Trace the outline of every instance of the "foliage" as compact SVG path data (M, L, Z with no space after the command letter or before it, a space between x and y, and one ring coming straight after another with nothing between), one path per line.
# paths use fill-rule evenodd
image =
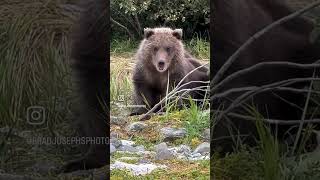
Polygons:
M209 0L178 0L174 1L154 0L148 0L144 1L138 0L112 0L110 6L111 12L112 30L113 36L121 37L125 36L128 37L128 30L135 38L140 38L142 35L144 27L169 26L175 28L182 28L186 38L190 39L193 35L196 32L203 36L208 36L209 22ZM125 26L120 28L119 24Z

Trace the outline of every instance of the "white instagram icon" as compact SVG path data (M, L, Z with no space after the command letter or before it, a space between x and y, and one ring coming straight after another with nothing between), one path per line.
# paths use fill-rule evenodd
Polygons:
M27 108L27 122L32 125L40 125L44 123L45 121L45 108L40 106L31 106Z

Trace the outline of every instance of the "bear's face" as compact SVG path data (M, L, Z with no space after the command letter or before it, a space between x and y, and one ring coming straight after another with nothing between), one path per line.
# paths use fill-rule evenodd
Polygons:
M181 49L181 43L182 31L181 29L175 30L174 30L167 28L157 28L151 29L147 28L149 29L145 29L144 35L148 45L148 50L150 53L151 60L153 65L158 72L162 73L167 71L175 57L180 53Z

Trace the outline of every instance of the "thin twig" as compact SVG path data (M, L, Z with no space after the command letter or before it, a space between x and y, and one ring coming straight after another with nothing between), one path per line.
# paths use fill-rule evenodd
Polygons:
M252 36L238 49L236 51L219 70L211 82L213 86L214 85L220 80L223 75L237 58L238 58L240 54L248 48L253 42L272 29L288 21L297 17L314 8L320 5L320 1L317 1L296 12L282 18L272 23L256 33Z
M111 22L126 30L131 39L134 39L134 37L127 27L126 27L113 19L114 18L110 17Z
M142 115L141 115L139 119L144 119L157 108L165 101L167 96L169 96L169 97L177 91L185 79L194 72L199 69L207 65L208 63L204 64L200 66L199 66L188 73L183 77L175 88L169 93L168 93L166 97L161 100L160 101L160 102L155 105L146 113Z
M256 70L263 67L266 67L271 66L269 67L278 66L276 67L283 66L288 68L292 67L291 68L310 69L314 69L312 68L320 67L320 60L317 60L315 63L307 64L294 63L285 61L275 62L262 62L254 65L248 68L243 69L236 72L230 75L223 80L219 83L215 85L215 86L211 88L211 93L215 94L214 93L217 89L226 84L232 80L240 76L245 74Z
M305 119L307 111L308 108L311 95L311 90L313 86L313 82L315 81L311 81L310 84L309 89L309 93L308 93L304 108L302 115L301 120L297 134L294 144L293 148L291 154L292 152L292 156L293 155L299 140L303 126ZM314 70L313 75L314 78L315 74L316 70Z

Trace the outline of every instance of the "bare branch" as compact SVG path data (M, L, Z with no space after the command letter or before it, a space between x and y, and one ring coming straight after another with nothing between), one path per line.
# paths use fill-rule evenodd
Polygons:
M127 31L127 32L131 39L134 39L134 37L130 31L129 32L128 28L116 21L111 17L110 18L111 22L117 25Z
M300 82L311 81L320 81L320 78L293 78L291 79L285 80L269 84L259 87L256 89L245 93L240 96L233 101L229 107L220 114L219 115L217 119L218 122L226 113L239 106L244 102L248 100L248 98L249 98L259 93L261 93L269 90L269 88L281 86L289 85ZM212 98L211 99L212 101Z
M275 27L276 27L284 23L297 17L314 8L320 5L320 1L317 1L313 3L300 10L296 11L296 12L282 18L272 23L256 33L247 40L227 61L220 69L215 76L212 81L212 85L214 85L220 80L223 75L237 58L238 58L241 53L249 47L255 40L259 38L266 33Z
M260 68L266 67L270 66L268 67L278 66L276 67L282 66L290 68L310 69L317 68L315 67L320 67L320 60L317 60L315 63L307 64L293 63L285 61L275 62L262 62L254 65L248 68L243 69L236 72L230 75L224 79L224 80L217 84L212 87L211 92L212 93L222 86L234 79L240 76L245 74L256 70Z
M300 124L301 122L301 120L285 120L271 119L267 119L263 118L262 120L266 122L271 124L288 125L293 125ZM241 118L241 119L254 121L258 119L255 117L243 115L235 113L228 113L227 116L231 116L237 118ZM320 119L305 119L304 122L307 123L319 123L320 121Z

